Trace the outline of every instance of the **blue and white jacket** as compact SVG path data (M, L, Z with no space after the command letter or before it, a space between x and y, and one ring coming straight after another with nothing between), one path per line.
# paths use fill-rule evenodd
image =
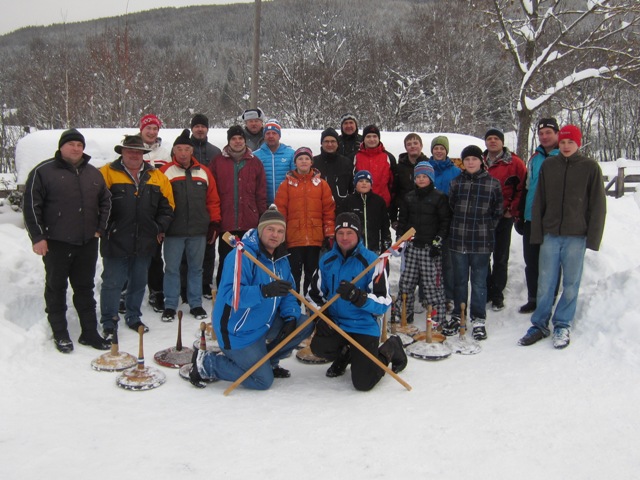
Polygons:
M290 293L283 297L264 298L260 288L274 280L243 254L242 258L241 287L238 311L233 311L233 286L235 259L235 250L225 258L223 271L212 316L212 323L220 345L225 349L242 349L264 338L277 314L286 321L298 320L301 312L295 297ZM281 279L291 282L295 290L295 282L292 275L284 244L277 248L273 256L269 255L259 241L257 229L251 229L243 237L244 248Z
M260 159L263 164L265 171L267 183L267 207L274 202L275 194L286 175L291 170L295 170L294 155L295 151L290 147L281 143L275 153L272 152L265 142L259 149L252 153Z
M327 316L346 332L376 336L380 336L380 327L375 316L384 315L391 303L386 270L382 267L382 274L377 282L376 268L373 268L354 285L359 288L369 293L366 303L360 308L347 301L340 298L331 304L325 312ZM307 293L307 299L319 309L329 300L336 295L336 291L341 281L345 280L350 282L366 268L377 259L377 255L366 248L360 239L357 246L344 257L336 242L331 250L322 256Z
M557 155L560 153L558 149L554 149L547 154L544 148L540 145L539 145L527 163L527 174L525 186L526 190L526 195L524 211L524 221L532 221L532 209L539 176L539 172L543 162L548 157Z

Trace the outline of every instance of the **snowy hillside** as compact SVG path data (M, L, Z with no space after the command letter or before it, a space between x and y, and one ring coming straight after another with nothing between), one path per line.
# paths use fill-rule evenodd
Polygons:
M550 339L526 348L515 344L529 326L529 316L516 313L526 299L520 236L514 232L505 311L488 313L487 328L489 337L478 356L454 356L434 363L412 359L401 377L414 388L409 392L387 375L371 393L356 392L347 376L335 379L325 378L326 365L308 366L291 357L282 363L293 372L290 379L277 380L270 391L260 392L239 388L226 398L222 393L229 384L221 381L199 391L179 378L175 370L165 369L167 384L149 392L130 392L115 387L116 374L92 371L89 363L102 352L78 345L70 356L56 352L44 312L42 261L33 253L19 216L6 205L0 206L0 383L3 387L0 397L0 479L95 479L132 478L160 480L182 478L251 479L400 479L423 478L454 479L577 479L636 478L640 457L636 443L640 422L636 403L640 395L640 206L640 193L618 199L608 198L608 214L601 252L587 252L578 310L570 348L554 351ZM177 324L165 324L144 302L143 319L152 329L145 337L145 357L151 367L154 352L175 345ZM319 131L306 138L286 130L282 140L295 146L318 143ZM137 355L138 335L121 327L121 349ZM186 312L182 339L194 340L198 322ZM32 157L41 160L54 152L59 133L50 137L51 146L30 152ZM72 339L79 337L77 317L72 307L68 311ZM110 159L111 153L89 143L87 152ZM384 132L381 141L391 141L393 153L401 153L394 135ZM392 259L392 286L397 290L398 260ZM115 144L122 133L114 131L109 143ZM222 145L219 131L212 140ZM101 267L96 278L99 293Z

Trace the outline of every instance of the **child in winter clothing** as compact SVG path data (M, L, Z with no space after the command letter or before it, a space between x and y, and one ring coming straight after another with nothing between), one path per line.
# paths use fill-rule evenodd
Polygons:
M318 170L312 167L313 157L311 150L306 147L301 147L294 153L294 162L297 168L288 172L284 181L280 184L275 197L275 203L280 213L285 217L287 225L286 240L293 277L299 290L303 267L305 276L304 285L304 292L308 287L312 276L318 265L321 246L334 238L335 203L328 183L322 179Z
M449 203L453 213L450 229L449 243L454 271L454 309L450 320L443 325L444 335L456 335L460 324L461 303L468 304L468 283L471 282L471 294L470 311L473 328L473 336L477 341L487 338L485 326L487 290L486 281L490 256L494 246L494 230L503 214L503 202L500 182L488 174L482 164L482 150L474 144L463 149L462 154L465 170L451 182L449 193Z
M354 181L355 193L348 195L336 213L351 212L356 214L360 219L362 226L361 238L366 248L375 252L380 253L388 249L391 244L390 223L385 202L380 196L372 192L372 188L373 180L370 172L366 170L360 170L354 177Z
M437 311L433 321L440 322L445 319L445 298L442 280L441 248L443 240L447 237L451 215L445 194L435 189L433 167L427 162L419 162L414 170L415 189L407 194L400 206L397 233L399 238L412 226L416 231L414 239L406 246L404 268L400 276L398 297L393 307L392 321L398 322L402 306L402 295L407 294L407 318L409 323L413 322L415 288L420 281L425 297L423 303L430 305Z

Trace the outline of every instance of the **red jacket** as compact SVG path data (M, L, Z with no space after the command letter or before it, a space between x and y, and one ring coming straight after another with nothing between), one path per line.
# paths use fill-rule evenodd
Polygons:
M500 181L503 198L504 213L510 212L512 217L518 217L519 213L519 204L523 191L526 174L526 167L523 161L518 156L511 152L505 146L502 156L493 163L487 170L490 175ZM484 163L487 164L487 157L488 153L484 151Z
M244 231L257 227L261 215L267 209L266 200L266 177L262 162L247 149L242 158L237 162L228 154L228 146L226 146L221 154L214 158L208 166L216 181L221 205L221 231Z
M395 157L386 151L382 143L373 149L365 148L363 143L355 157L355 168L354 173L362 170L366 170L370 172L373 180L372 191L382 197L385 201L387 208L389 208L394 192L394 172L396 168L396 161Z
M275 204L286 219L287 226L286 233L287 247L314 246L321 246L325 237L333 237L335 226L335 204L330 187L326 181L321 178L320 173L317 169L312 169L310 173L302 175L295 170L289 171L277 191L275 197Z

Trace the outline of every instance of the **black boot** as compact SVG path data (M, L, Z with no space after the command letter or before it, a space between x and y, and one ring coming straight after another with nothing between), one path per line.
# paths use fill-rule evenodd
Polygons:
M379 354L383 356L386 360L387 364L391 363L392 371L395 373L400 373L406 366L408 361L401 339L396 335L392 335L379 349Z
M336 377L341 376L345 373L346 369L349 364L351 360L351 354L350 345L345 345L341 351L339 356L331 365L326 372L326 376L332 378Z
M69 337L68 333L65 332L64 334L54 334L54 343L58 351L62 353L71 353L74 349L73 344Z
M288 378L291 376L290 371L278 365L271 367L273 368L273 372L274 378Z
M200 374L198 370L197 363L197 359L199 350L194 350L191 361L192 362L191 367L189 371L189 380L192 385L198 388L205 388L206 385L203 378Z
M91 346L92 348L100 350L109 350L111 347L111 342L105 339L98 334L97 331L90 334L82 333L77 341L82 345Z

